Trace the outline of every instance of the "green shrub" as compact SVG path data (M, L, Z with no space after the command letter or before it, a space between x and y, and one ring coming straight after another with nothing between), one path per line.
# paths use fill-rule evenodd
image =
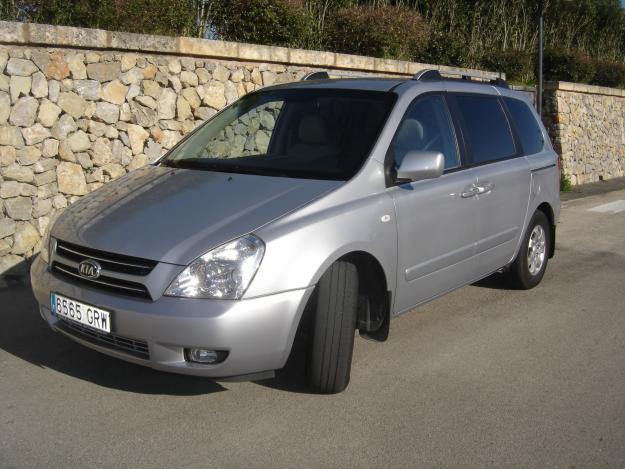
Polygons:
M621 63L617 63L604 61L597 61L595 64L595 73L591 84L610 87L619 87L621 88L625 86L625 65Z
M579 52L569 51L565 51L558 49L546 49L544 56L544 77L546 80L561 81L566 81L582 83L590 83L594 76L595 72L594 62L586 55Z
M480 62L481 66L489 70L506 73L506 77L508 81L520 82L527 83L533 81L534 75L534 54L526 51L509 49L510 50L496 51L486 54Z
M328 20L326 33L327 47L336 52L348 53L369 56L406 60L413 60L426 49L430 33L430 28L420 15L413 9L405 7L387 6L376 8L364 6L357 6L337 10Z
M563 192L571 192L573 187L570 178L566 174L562 173L561 175L560 182L560 191Z
M260 44L302 48L308 45L313 30L313 19L307 10L299 3L293 0L213 0L213 23L220 39Z
M431 34L430 40L422 53L416 55L415 60L431 64L439 64L460 67L464 67L468 65L467 52L466 44L456 35L437 32Z
M36 2L23 2L32 4L28 10L31 14L29 19L35 22L93 28L149 34L172 35L190 35L194 33L195 12L192 0L40 0Z

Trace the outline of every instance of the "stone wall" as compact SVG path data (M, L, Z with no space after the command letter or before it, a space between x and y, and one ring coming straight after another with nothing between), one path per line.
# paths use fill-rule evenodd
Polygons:
M561 157L562 172L568 177L573 185L595 182L625 175L625 90L562 82L546 84L544 99L544 120L555 148Z
M306 73L322 69L345 73L364 73L393 76L410 76L423 68L452 69L421 64L339 54L186 38L174 38L55 26L0 22L0 277L21 276L26 273L29 259L39 251L45 229L58 213L84 195L136 168L154 161L199 124L246 93L267 85L298 80ZM267 143L265 138L276 109L269 108L254 117L244 133L234 126L210 144L217 153L227 138L249 151ZM494 79L499 74L473 71Z
M0 22L0 277L24 275L30 258L39 252L44 231L58 213L84 195L132 170L153 161L173 146L187 133L222 108L250 91L269 85L297 80L310 71L328 70L332 73L401 77L409 77L422 68L435 68L444 71L458 70L446 67L341 54L187 38L174 38L55 26ZM544 120L562 160L563 172L576 184L623 176L625 172L625 91L560 82L545 85ZM218 154L227 139L249 152L263 146L276 109L269 107L242 125L234 125L210 142L211 150ZM464 70L487 79L497 78L498 73Z
M153 161L170 148L197 125L242 95L266 84L297 79L309 70L273 64L235 64L189 57L144 55L112 52L69 50L56 51L27 47L7 47L0 50L0 142L0 273L17 267L17 274L23 273L23 261L39 251L41 237L50 221L61 210L82 196L134 169ZM244 146L248 136L240 136Z
M21 276L26 273L29 259L40 250L43 233L51 221L66 207L100 186L156 159L202 122L244 94L267 85L297 80L310 71L327 70L337 74L365 74L407 77L424 68L437 68L444 72L454 70L448 67L331 53L186 38L173 38L55 26L0 22L0 277ZM544 99L544 120L561 159L563 171L575 185L625 175L625 91L561 82L546 84ZM246 151L253 152L264 145L276 108L268 107L243 125L234 125L210 142L212 152L219 153L227 140ZM496 78L499 74L471 70L486 79Z

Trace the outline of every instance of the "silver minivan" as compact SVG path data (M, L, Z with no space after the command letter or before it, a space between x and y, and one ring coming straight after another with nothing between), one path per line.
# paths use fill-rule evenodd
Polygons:
M322 393L341 392L349 383L355 330L372 340L387 340L390 319L456 289L500 271L501 279L518 288L529 289L540 283L555 246L555 227L560 211L558 158L539 119L525 95L510 90L504 81L486 82L444 77L434 70L424 70L411 79L331 79L321 71L299 82L266 88L244 96L190 134L155 164L136 170L80 199L60 215L45 238L43 250L31 267L32 286L43 317L53 329L90 348L127 361L165 371L216 378L266 379L287 363L297 333L307 339L307 370L311 387Z

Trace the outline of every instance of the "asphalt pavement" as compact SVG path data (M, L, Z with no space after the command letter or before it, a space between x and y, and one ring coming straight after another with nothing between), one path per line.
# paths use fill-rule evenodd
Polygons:
M545 467L625 467L625 190L564 201L555 258L550 261L543 283L530 292L504 289L496 277L461 289L392 321L389 341L381 344L357 338L351 384L343 394L328 396L313 395L303 383L303 361L296 358L277 379L261 382L221 383L163 373L121 362L84 348L50 331L37 312L34 300L26 287L11 286L0 291L0 467Z

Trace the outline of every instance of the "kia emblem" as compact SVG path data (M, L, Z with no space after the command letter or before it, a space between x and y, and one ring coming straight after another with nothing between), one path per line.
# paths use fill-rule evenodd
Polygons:
M101 267L97 261L90 259L88 259L81 262L78 267L78 271L81 276L85 278L92 279L99 278L100 274Z

